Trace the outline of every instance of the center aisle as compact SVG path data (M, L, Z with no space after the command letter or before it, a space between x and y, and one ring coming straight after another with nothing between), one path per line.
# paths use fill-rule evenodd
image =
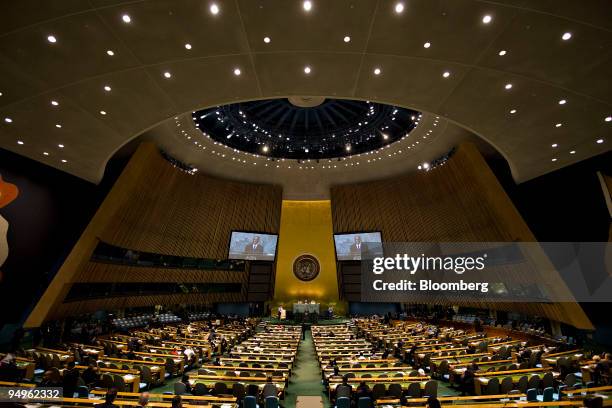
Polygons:
M294 408L296 404L297 396L323 396L324 408L329 406L327 395L321 381L321 373L314 347L311 331L307 329L305 339L306 340L302 340L295 361L294 366L284 400L280 404L286 408Z

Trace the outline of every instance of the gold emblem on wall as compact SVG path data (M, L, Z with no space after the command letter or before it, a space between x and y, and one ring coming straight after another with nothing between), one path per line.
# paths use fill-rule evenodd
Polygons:
M320 269L320 264L317 258L312 255L308 254L303 254L296 258L293 264L293 272L296 277L302 281L308 282L313 280L319 275Z

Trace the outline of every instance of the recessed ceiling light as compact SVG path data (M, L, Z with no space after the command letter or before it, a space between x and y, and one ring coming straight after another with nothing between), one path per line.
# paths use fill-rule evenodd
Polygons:
M56 124L55 127L58 128L62 128L62 125L60 124Z
M47 38L48 42L52 43L56 43L57 41L56 37L53 35L49 35Z
M381 69L377 67L376 67L373 72L374 72L375 75L380 75L381 71Z
M514 86L510 83L509 83L505 85L505 89L508 90L512 88Z
M345 36L343 39L344 42L346 43L350 42L351 38L350 36Z
M102 110L100 112L101 115L105 115L108 113L106 111Z
M53 100L51 102L52 107L53 106L58 106L59 104L57 101Z
M515 109L511 109L510 112L510 114L514 114L518 111Z
M4 95L2 94L4 93L0 92L0 96Z
M66 159L62 159L61 161L62 163L66 163L68 161Z
M382 133L383 139L387 140L389 137L388 135L383 133L383 135Z
M430 167L429 163L426 162L422 164L422 168L427 169Z
M218 14L220 10L218 5L216 3L212 3L214 4L211 4L209 9L210 11L213 15L217 15Z
M572 154L575 154L576 152L577 151L573 150L568 153Z
M104 90L107 92L109 92L113 89L109 86L107 84L105 87L104 85Z
M561 36L562 40L566 41L570 39L571 39L572 35L570 32L566 32Z
M397 4L396 2L394 9L397 14L399 14L403 12L404 10L404 4L402 2L398 2Z
M559 144L555 143L551 145L552 148L556 148L559 146L557 145Z
M441 75L445 78L448 78L450 76L450 72L446 71Z
M560 127L562 126L562 123L558 123L554 125L556 126L555 127L559 128Z
M164 72L163 75L166 78L171 78L172 76L170 72Z
M307 0L303 2L303 9L306 11L310 11L312 8L312 2Z
M11 123L14 121L9 117L5 117L4 121L7 123Z
M425 42L423 45L424 48L430 48L431 44L430 42Z
M597 139L596 142L597 144L601 144L605 141L602 139Z
M58 144L59 149L60 148L64 148L64 145L62 144Z
M123 16L122 14L122 19L124 23L129 23L131 22L131 18L128 14L124 14Z
M500 50L498 54L499 56L503 56L507 54L507 51L505 50Z
M50 154L47 152L43 152L43 155L47 156Z
M612 120L612 116L608 116L604 118L604 121L607 122L611 122Z
M309 66L305 66L307 67L304 67L304 73L306 74L310 74L311 72L311 68Z
M114 56L114 51L112 50L108 50L106 51L107 55L112 56Z
M565 103L568 102L564 99L561 100L560 99L558 103L561 105L567 104Z
M492 16L490 15L485 15L484 17L483 15L482 22L485 24L489 24L492 20Z
M557 161L557 158L551 158L553 159L550 161L555 162Z
M267 145L264 145L262 149L263 151L264 152L268 152L269 148Z
M270 43L271 41L270 37L265 36L263 40L265 41L263 42L267 44Z
M235 68L233 72L235 76L240 76L241 74L241 70L239 68Z
M17 143L19 145L24 145L24 142L20 140L18 140Z
M192 49L192 45L190 43L186 43L184 46L187 50L191 50Z

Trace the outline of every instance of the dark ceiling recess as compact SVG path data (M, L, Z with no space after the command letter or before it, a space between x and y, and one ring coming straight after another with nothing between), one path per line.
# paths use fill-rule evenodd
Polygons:
M220 143L236 150L273 158L296 159L300 160L338 158L372 151L390 144L406 136L418 123L420 112L366 101L314 98L293 98L256 101L226 105L194 112L193 116L196 126L207 136Z

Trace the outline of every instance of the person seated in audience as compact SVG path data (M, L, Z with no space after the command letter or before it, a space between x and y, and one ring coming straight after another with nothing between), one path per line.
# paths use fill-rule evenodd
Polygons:
M138 400L138 403L137 408L145 408L148 404L150 396L148 392L145 392L141 394Z
M182 401L181 396L177 395L173 397L171 405L171 408L182 408Z
M214 361L213 360L213 365L216 366L221 366L221 362L219 357L216 357Z
M59 376L58 372L50 370L48 370L44 372L42 380L39 384L38 386L41 387L62 387L62 382L60 377Z
M381 358L383 359L387 359L390 353L389 349L386 349L386 347L382 354Z
M278 390L277 386L273 383L273 380L272 376L267 376L266 382L262 390L262 398L264 402L266 398L266 397L271 396L278 397Z
M602 359L596 362L595 367L593 371L593 380L595 383L595 385L605 385L609 380L610 369L612 365L611 357L609 353L605 353Z
M417 347L416 343L415 345L414 343L411 347L407 357L408 362L410 365L414 365L415 363L415 359Z
M468 366L461 376L460 381L461 396L470 395L474 393L474 382L475 376L471 366Z
M106 394L104 399L104 403L94 405L94 408L119 408L119 406L114 404L114 402L117 396L117 390L113 388L109 389Z
M255 352L262 352L263 350L262 346L261 348L261 344L259 341L253 348L254 353Z
M71 398L73 397L76 390L80 374L79 370L75 366L75 361L71 361L67 364L67 368L64 370L63 377L63 393L64 397Z
M82 378L86 385L89 386L93 385L96 381L98 377L98 370L95 364L96 363L91 362L81 375Z
M18 382L22 378L21 371L17 366L15 357L14 353L10 352L0 361L0 380L5 381L14 382Z
M351 398L352 394L352 387L348 382L348 378L345 374L342 379L342 383L336 387L336 400L340 397L344 397Z
M192 393L192 390L191 385L189 381L189 375L187 374L183 374L181 380L179 381L185 385L186 392L190 394Z
M354 394L354 402L356 406L360 398L365 397L372 399L372 393L365 381L361 381Z
M430 396L427 400L426 404L426 408L441 408L441 406L440 402L437 398L433 397Z

